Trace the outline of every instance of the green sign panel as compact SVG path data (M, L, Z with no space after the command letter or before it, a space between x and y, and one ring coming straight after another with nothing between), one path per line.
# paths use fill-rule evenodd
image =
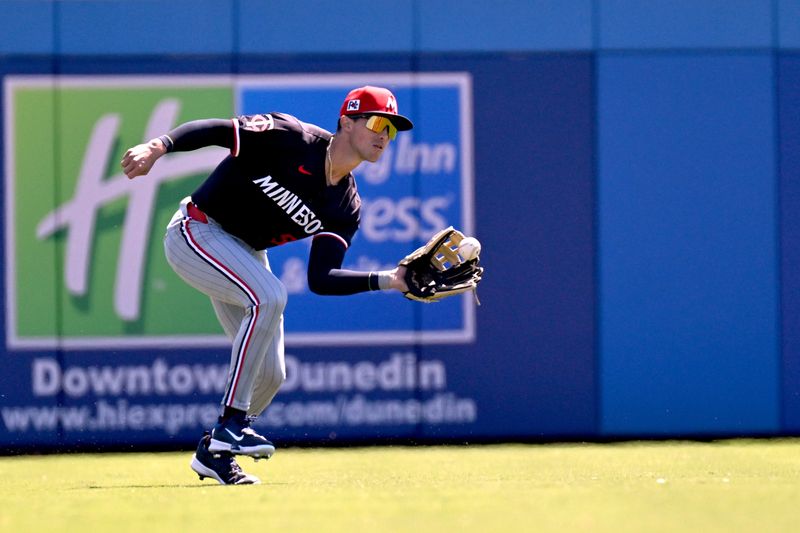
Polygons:
M233 88L212 79L178 83L165 81L117 78L11 77L6 78L5 168L6 202L6 279L7 341L10 347L82 346L115 347L157 343L195 344L222 341L222 333L206 297L179 280L163 258L163 231L182 197L188 195L227 153L223 148L208 148L193 152L172 154L161 159L149 175L129 181L118 164L127 148L161 134L184 121L201 118L233 116Z

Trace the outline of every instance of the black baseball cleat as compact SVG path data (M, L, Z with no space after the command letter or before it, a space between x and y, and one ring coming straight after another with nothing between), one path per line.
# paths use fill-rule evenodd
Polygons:
M207 477L214 479L220 484L227 485L261 484L260 479L253 475L245 473L238 464L232 454L225 452L212 452L208 449L211 438L209 432L204 432L190 465L192 469L199 475L200 481Z
M269 440L255 432L250 426L248 419L243 422L230 418L220 422L212 429L209 447L210 452L226 452L237 455L246 455L258 459L268 459L275 453L275 447Z

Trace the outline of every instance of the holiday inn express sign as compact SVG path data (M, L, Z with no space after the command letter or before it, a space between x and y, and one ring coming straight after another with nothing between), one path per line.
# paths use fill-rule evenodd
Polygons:
M473 185L471 87L469 75L461 73L191 77L53 76L6 76L5 81L4 149L5 211L6 343L9 348L108 348L163 346L222 346L227 344L208 301L174 275L163 257L162 234L180 199L192 191L228 152L218 146L163 157L146 177L128 181L118 166L124 149L161 134L188 120L282 111L335 131L336 113L345 94L353 87L368 84L389 86L397 96L401 112L415 120L415 130L399 135L378 163L361 165L355 172L363 202L361 226L343 267L364 270L387 268L442 228L452 224L469 234L473 231ZM305 277L309 240L269 250L270 264L291 295L286 312L287 345L299 346L472 342L475 336L474 303L471 295L428 306L409 302L395 294L361 294L346 298L322 297L309 292Z

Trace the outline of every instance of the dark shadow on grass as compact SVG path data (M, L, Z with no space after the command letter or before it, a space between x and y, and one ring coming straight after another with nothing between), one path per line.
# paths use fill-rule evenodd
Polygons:
M204 488L212 485L179 484L162 484L160 485L107 485L109 486L101 485L90 485L86 487L76 487L71 490L81 490L85 489L96 490L133 489L146 489L175 488Z
M99 485L90 485L86 487L76 487L67 490L84 490L82 489L99 490L128 489L149 489L172 488L207 488L222 487L226 485L206 483L208 484L172 484L150 485L111 485L107 486ZM268 482L270 483L260 483L265 486L291 485L288 483Z

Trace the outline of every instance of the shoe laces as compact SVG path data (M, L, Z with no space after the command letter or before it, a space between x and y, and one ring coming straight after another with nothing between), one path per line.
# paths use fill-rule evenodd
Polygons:
M245 418L245 421L241 433L247 434L258 437L260 436L252 427L252 423L258 418L254 415L250 415Z
M255 437L260 437L260 436L255 430L250 427L246 427L241 430L241 434L246 434Z
M233 456L231 456L230 461L230 471L228 477L229 483L234 484L241 479L245 478L247 476L242 469Z
M242 469L235 459L231 456L230 463L230 469L232 474L240 473L244 473Z

